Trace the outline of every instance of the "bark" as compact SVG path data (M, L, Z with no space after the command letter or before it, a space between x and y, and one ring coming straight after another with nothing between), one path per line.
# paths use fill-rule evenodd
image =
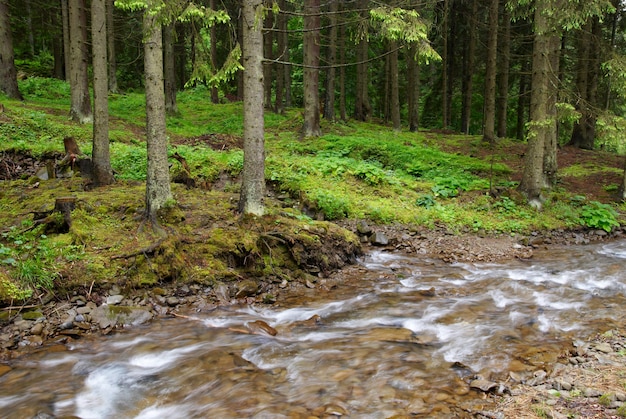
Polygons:
M550 189L556 186L558 165L557 160L558 138L558 126L556 105L558 100L558 88L560 81L558 77L560 65L560 56L561 42L558 36L552 35L549 40L549 54L550 69L548 83L548 99L546 112L547 116L548 128L545 133L543 164L543 187Z
M498 84L497 113L497 136L503 138L507 136L507 116L508 103L510 54L511 38L511 14L504 4L502 16L502 28L499 45L500 47L498 56L499 60L498 69L499 69Z
M522 179L519 186L520 191L525 194L530 204L541 208L542 202L541 192L543 184L543 171L544 151L547 132L551 127L547 106L549 99L551 36L547 33L548 27L546 20L542 13L542 6L545 0L540 0L535 12L535 32L533 44L532 67L532 87L530 103L530 127L528 135L528 143L525 155Z
M266 17L264 25L265 25L265 29L263 33L264 57L269 60L273 60L273 52L274 32L271 30L274 24L273 13L269 12ZM269 62L265 62L263 65L264 79L264 105L266 109L272 109L272 87L273 79L272 75L273 71L273 64Z
M345 88L346 80L345 66L344 65L346 61L346 44L345 27L343 24L340 29L339 42L339 61L341 65L340 69L339 80L339 111L340 117L342 121L347 121L346 96L346 92Z
M35 53L34 30L33 31L32 17L31 4L30 0L23 0L26 9L25 18L26 22L26 26L28 33L28 40L30 56L34 57Z
M621 201L626 201L626 160L625 158L624 165L624 169L621 186L619 190L619 194L618 199Z
M263 101L263 72L262 63L263 57L262 14L257 12L262 6L262 0L243 0L243 7L243 53L244 113L244 163L242 175L242 185L239 203L239 211L244 214L260 216L264 213L263 199L265 191L264 169L265 167Z
M442 65L442 72L441 76L442 80L442 128L447 128L450 124L449 103L449 76L448 67L450 66L449 59L449 0L443 0L443 6L442 17L443 21L442 36L443 49L441 67Z
M366 34L362 34L362 37L357 45L356 58L357 56L356 75L355 109L354 114L355 119L361 121L367 121L371 115L372 111L368 95L368 66L366 62L368 58L368 50L369 48ZM361 19L367 19L367 15L365 11L368 3L367 0L361 0L358 7L361 11Z
M389 56L389 72L390 80L389 78L390 88L390 109L391 119L394 131L401 131L400 103L399 94L398 56L398 46L396 41L390 41L389 46L391 50L391 54Z
M157 212L168 200L172 199L167 151L166 122L165 100L163 74L163 57L162 30L155 17L148 13L144 13L143 20L143 27L146 38L144 42L144 60L146 107L147 163L146 192L146 207L145 218L157 226Z
M88 70L87 29L87 17L86 13L85 0L69 0L68 4L69 18L70 42L70 85L71 97L70 116L73 121L81 123L88 123L92 121L92 114L89 87Z
M569 144L583 149L593 150L595 143L595 132L597 115L598 99L597 95L598 77L600 62L598 50L600 48L599 39L601 35L599 21L595 20L587 24L580 34L578 45L578 60L576 84L578 96L576 103L576 108L581 114L581 118L574 126Z
M417 51L416 46L412 45L409 50L409 53L407 58L408 72L408 106L409 128L410 132L417 132L419 128L419 109L420 87L420 71L419 62L416 57Z
M217 69L218 62L217 51L217 28L215 24L210 27L210 57L211 65L213 69ZM219 94L217 86L212 85L211 88L211 102L215 104L219 104ZM209 7L213 10L215 10L215 0L210 0Z
M327 62L331 67L327 70L326 77L326 89L324 108L324 118L334 122L335 116L335 88L336 70L334 66L336 63L338 38L337 17L337 13L339 9L339 2L334 1L330 3L329 25L330 27L328 53Z
M113 173L110 162L108 127L109 127L108 100L107 33L105 0L92 0L91 4L92 28L93 81L94 102L93 144L92 157L94 182L98 186L114 183Z
M106 0L106 12L107 16L106 21L107 29L108 77L108 90L112 93L118 93L119 91L117 76L117 60L115 44L115 32L114 9L115 9L114 0Z
M489 32L487 48L487 55L485 77L484 112L483 141L494 144L496 140L495 135L496 94L497 49L498 21L498 0L490 0L489 17Z
M473 88L473 77L475 69L476 41L478 28L477 22L478 0L473 0L469 21L469 26L467 44L465 51L465 63L462 81L462 100L461 123L461 132L468 135L470 131Z
M527 74L529 70L529 62L526 58L522 58L519 86L516 116L517 114L516 129L516 139L523 140L525 136L525 125L528 106L529 86L528 78Z
M286 5L286 0L280 0L279 3L280 12L277 18L277 27L279 31L276 36L278 57L280 60L284 60L285 52L287 48L287 36L286 32L287 24L287 18L284 13ZM286 65L282 64L277 64L276 87L275 112L282 114L284 111L285 84L286 80L285 74Z
M65 79L64 61L63 42L62 26L59 23L59 9L54 8L49 11L50 15L50 25L54 28L51 34L53 55L54 60L53 75L56 79L63 80Z
M69 8L68 4L69 0L61 0L62 21L63 35L64 66L65 79L68 83L70 80L70 40L69 17Z
M8 4L8 0L0 0L0 88L9 98L21 100L23 99L18 87L17 80L17 74L14 62L14 56L12 34L10 26L10 22Z
M177 95L176 70L174 48L174 24L173 23L163 27L163 51L164 73L165 110L168 115L177 114L178 112L176 96Z
M304 109L304 120L302 130L302 135L304 138L321 136L319 100L319 70L318 70L320 58L320 0L305 0L304 12L305 16L304 21L304 38L303 42L304 54L304 75L303 79Z

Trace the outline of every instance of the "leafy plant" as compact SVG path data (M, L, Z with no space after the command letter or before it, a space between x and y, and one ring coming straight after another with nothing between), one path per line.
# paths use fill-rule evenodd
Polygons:
M610 232L615 227L619 227L619 222L617 221L618 213L610 205L604 204L596 201L592 201L583 206L580 217L586 227L600 229Z
M427 209L434 207L436 205L436 201L433 195L429 194L423 194L425 195L420 195L416 200L416 205L423 207Z
M349 202L344 197L336 195L331 192L324 190L317 190L314 195L314 200L318 209L324 213L326 219L331 220L343 218L349 214Z

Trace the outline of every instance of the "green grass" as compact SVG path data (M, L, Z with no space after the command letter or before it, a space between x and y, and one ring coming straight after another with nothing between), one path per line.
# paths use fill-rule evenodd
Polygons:
M576 198L559 191L548 195L548 200L540 212L527 206L510 179L511 169L504 164L489 158L482 159L443 151L439 144L468 144L474 148L480 147L480 137L426 133L395 132L379 124L350 121L344 123L323 121L323 136L318 139L300 141L298 132L302 122L301 111L291 108L281 115L266 112L266 179L273 188L289 195L299 208L307 207L329 219L368 218L381 223L412 223L429 226L444 224L453 231L481 231L499 233L523 233L538 229L571 228L581 226L609 230L619 224L624 204L616 207ZM5 101L7 121L0 124L0 151L17 150L40 156L63 152L62 138L66 136L75 136L84 153L91 154L92 125L79 125L68 121L69 87L64 81L35 77L19 82L26 102ZM167 118L170 155L177 153L187 160L192 178L209 185L224 172L236 177L244 167L242 150L215 151L205 146L174 145L173 139L192 138L208 134L221 134L238 137L243 135L243 103L212 104L207 88L199 87L178 93L179 114ZM145 123L145 98L140 92L110 96L110 131L112 164L118 179L145 181L146 156L144 135ZM609 169L576 165L565 170L561 175L577 176L593 171ZM503 195L493 199L489 194L490 183L504 191ZM177 160L171 159L172 177L183 169Z

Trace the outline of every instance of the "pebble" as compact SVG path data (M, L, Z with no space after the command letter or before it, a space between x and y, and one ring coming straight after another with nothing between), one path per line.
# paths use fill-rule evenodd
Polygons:
M30 333L33 335L41 335L43 331L44 327L43 323L39 322L40 323L36 323L30 330Z
M606 342L600 342L596 344L595 349L598 351L605 353L611 353L614 351L613 350L610 344Z

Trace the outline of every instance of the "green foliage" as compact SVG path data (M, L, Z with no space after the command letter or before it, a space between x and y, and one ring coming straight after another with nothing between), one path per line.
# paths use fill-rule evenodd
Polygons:
M118 179L133 180L146 180L147 152L144 147L139 147L119 146L111 153L113 157L111 163L113 169Z
M424 194L417 197L416 201L416 205L429 209L435 206L436 205L436 201L434 196L430 194Z
M55 280L59 277L57 270L59 259L76 260L82 255L82 248L72 245L57 246L43 232L44 225L33 227L31 221L22 223L21 230L15 226L11 227L8 231L2 234L4 242L0 244L0 265L15 278L19 283L10 289L18 296L25 297L30 290L43 289L53 289Z
M609 205L594 201L592 201L582 207L580 218L587 227L601 229L610 232L615 227L619 227L619 223L617 220L618 215L614 208Z
M312 197L317 209L323 212L327 220L334 220L343 218L350 215L349 202L345 197L326 190L316 190Z

